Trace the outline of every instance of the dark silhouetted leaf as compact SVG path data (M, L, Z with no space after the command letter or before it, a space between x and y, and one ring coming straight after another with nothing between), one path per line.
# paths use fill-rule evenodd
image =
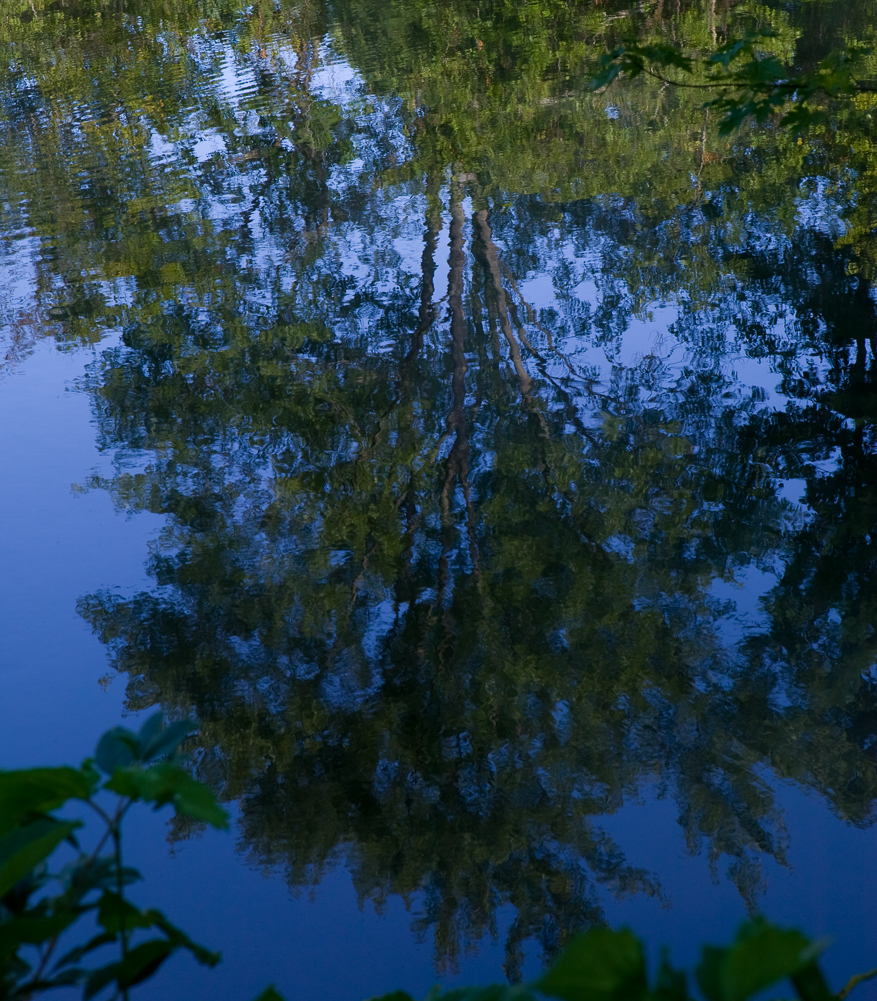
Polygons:
M121 871L117 870L112 858L105 857L94 859L82 858L67 866L62 870L60 877L67 887L65 897L68 903L75 903L92 890L115 889L121 879L122 885L127 886L142 879L140 872L132 867L123 867Z
M159 711L154 713L145 720L140 729L137 735L138 742L142 759L142 752L155 738L162 731L164 718L162 712Z
M118 984L119 989L124 990L152 976L174 950L174 945L165 939L154 939L140 944L131 950L124 959L93 971L87 979L83 995L85 1001L95 996L105 987L114 982Z
M71 799L87 799L93 790L93 783L88 773L67 767L55 768L45 768L0 772L0 835L4 835L23 819L35 814L46 813L59 807Z
M116 934L123 929L128 930L151 927L155 924L148 912L142 912L128 901L114 892L106 890L102 895L98 905L98 923L109 933Z
M80 982L85 975L85 971L73 969L63 971L45 982L46 989L51 989L66 986L72 986Z
M154 939L141 944L132 949L128 954L118 965L118 983L123 989L133 986L154 974L159 967L175 949L174 945L166 940Z
M687 1001L688 997L686 973L675 969L670 965L666 949L664 950L658 970L653 997L659 1001Z
M83 995L83 1001L88 1001L108 985L116 980L118 971L118 963L113 963L106 966L96 969L89 974L86 980Z
M634 1001L645 996L647 987L643 952L641 944L629 930L614 931L598 927L574 940L551 969L535 985L543 993L569 1001L622 1001Z
M170 763L162 763L147 769L136 767L119 768L104 787L121 795L153 804L157 808L167 804L173 804L178 812L208 823L219 829L228 829L228 814L217 802L214 794L210 788L195 779L182 769Z
M780 929L762 920L743 924L731 948L704 947L702 962L697 972L698 983L708 1001L743 1001L781 980L791 977L811 965L817 948L801 932Z
M801 1001L834 1001L835 995L831 992L819 967L815 961L810 961L790 977ZM861 979L866 979L868 975L863 975Z
M728 951L722 964L720 980L724 1001L742 1001L777 982L797 972L813 958L809 951L810 941L799 932L782 930L762 921L743 926L735 942Z
M115 727L102 736L96 749L95 760L99 768L108 775L112 775L117 768L129 766L139 759L139 740L131 731L121 727Z
M490 984L492 985L457 988L440 995L442 1001L534 1001L534 996L528 988L517 985L501 984Z
M172 924L160 911L151 910L146 913L151 919L156 927L160 928L175 946L188 950L199 963L213 968L221 961L221 953L209 950L191 940L183 931Z
M67 822L58 822L51 818L44 818L15 829L0 838L0 899L32 870L35 866L51 854L59 844L81 825L79 821Z
M279 993L274 987L273 985L270 985L256 997L253 1001L284 1001L283 997ZM411 1000L408 996L398 992L409 1001ZM388 995L389 998L394 998L397 996L395 995Z
M73 963L78 963L84 956L102 946L116 941L115 934L105 932L95 936L86 943L71 950L60 958L55 965L53 969L58 970Z
M144 762L175 753L181 743L195 727L192 721L186 720L172 723L163 729L159 728L155 732L151 732L148 739L144 741L144 734L142 729L140 736L140 759ZM151 718L161 722L161 713Z
M728 950L724 948L712 946L704 946L702 950L702 960L696 972L696 978L699 986L707 1001L722 1001L721 971L724 960Z
M0 923L0 958L11 956L22 944L38 945L46 942L60 934L75 921L78 915L74 912L45 915L23 915Z

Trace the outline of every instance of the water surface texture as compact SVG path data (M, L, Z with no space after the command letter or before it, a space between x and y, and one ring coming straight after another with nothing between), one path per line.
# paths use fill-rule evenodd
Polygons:
M234 811L236 834L222 838L181 823L138 833L152 899L227 957L218 973L168 969L150 989L155 998L244 998L272 980L290 997L360 998L395 987L534 974L579 929L624 921L689 964L703 941L727 936L748 911L839 937L827 960L834 979L876 965L877 800L877 184L872 97L828 109L828 123L799 137L770 123L722 135L701 94L641 78L596 94L586 85L601 52L628 37L704 50L748 29L771 27L771 51L808 69L833 47L874 34L873 0L743 3L420 0L217 0L0 0L0 463L3 536L0 763L7 766L81 758L108 724L155 709L201 722L192 766Z

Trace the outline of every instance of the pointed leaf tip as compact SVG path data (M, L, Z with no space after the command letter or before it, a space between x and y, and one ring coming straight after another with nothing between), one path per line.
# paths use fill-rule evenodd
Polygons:
M284 1001L283 997L279 993L274 987L273 985L269 985L265 990L260 993L253 1001Z

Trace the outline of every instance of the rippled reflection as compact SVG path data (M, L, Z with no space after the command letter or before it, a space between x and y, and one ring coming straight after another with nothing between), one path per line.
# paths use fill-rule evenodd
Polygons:
M361 0L331 6L65 5L7 7L0 151L7 365L20 364L36 337L107 344L87 378L102 445L115 456L115 476L90 481L125 509L167 516L148 563L155 589L129 599L112 592L83 596L79 607L129 678L129 705L195 713L204 726L197 768L241 807L245 850L301 886L343 859L363 898L425 894L418 930L433 932L440 964L494 930L498 906L514 904L506 971L514 980L531 936L550 954L570 933L600 919L602 893L663 895L660 878L624 856L598 823L636 791L655 786L675 802L686 846L727 869L750 908L757 908L765 856L784 862L788 837L769 778L789 778L819 791L843 820L870 824L877 790L875 711L875 352L873 132L866 107L835 109L832 129L801 139L768 128L720 138L697 97L640 82L597 96L582 85L601 47L634 31L700 46L770 15L779 49L807 61L837 42L869 34L874 4L836 4L792 14L759 7L625 10L603 6L382 3Z

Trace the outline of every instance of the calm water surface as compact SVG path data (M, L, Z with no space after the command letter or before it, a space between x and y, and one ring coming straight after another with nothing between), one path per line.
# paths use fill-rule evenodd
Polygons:
M399 986L421 994L434 982L530 976L575 932L598 922L629 923L684 964L752 912L838 936L827 963L835 980L877 964L877 632L877 182L872 108L829 108L829 125L799 138L769 125L723 136L698 95L639 80L595 95L583 84L604 48L630 36L705 48L747 28L772 26L774 51L807 67L834 46L873 34L873 0L789 4L439 3L422 0L265 2L0 0L0 560L0 765L78 760L108 725L161 708L202 724L193 766L235 814L233 837L151 818L132 834L151 900L227 957L214 974L175 961L145 993L157 998L248 998L272 979L287 996L352 1001Z

